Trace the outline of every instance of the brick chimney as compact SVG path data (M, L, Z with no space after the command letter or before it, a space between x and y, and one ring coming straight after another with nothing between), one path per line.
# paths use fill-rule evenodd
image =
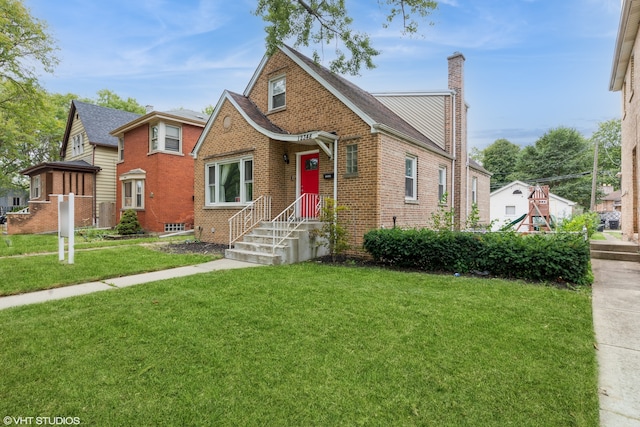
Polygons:
M453 107L455 112L454 120L455 126L453 130L453 136L455 143L455 164L453 174L453 191L455 218L456 226L462 225L466 222L467 214L470 208L468 205L467 184L468 178L467 158L468 154L467 147L467 107L464 94L464 66L465 58L461 52L455 52L448 58L448 85L449 89L455 92L454 103Z

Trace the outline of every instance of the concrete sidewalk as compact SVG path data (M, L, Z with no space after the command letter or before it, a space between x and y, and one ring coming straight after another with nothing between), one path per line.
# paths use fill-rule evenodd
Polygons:
M101 291L109 290L131 286L154 281L186 276L220 270L254 267L260 267L261 265L222 258L218 260L196 265L180 267L171 269L116 278L100 281L68 286L52 289L4 297L0 297L0 310L8 308L66 298Z
M593 292L593 317L597 348L597 356L599 375L600 422L602 427L640 427L640 263L624 261L615 261L600 259L591 259L594 277Z

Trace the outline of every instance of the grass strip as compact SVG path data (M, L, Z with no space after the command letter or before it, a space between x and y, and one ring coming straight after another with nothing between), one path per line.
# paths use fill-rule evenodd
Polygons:
M57 253L58 249L58 238L56 234L36 235L7 235L1 236L0 243L0 257L28 254L53 252ZM102 238L101 236L84 239L81 235L76 234L74 248L79 249L125 246L135 245L143 243L155 243L181 241L189 238L193 239L193 236L178 236L160 239L156 236L118 240L111 240ZM69 242L65 239L65 245Z
M58 255L46 255L23 257L0 258L0 296L10 295L105 279L110 278L206 262L213 259L212 255L192 254L171 254L140 246L129 245L120 247L86 251L76 251L73 265L58 260Z
M492 279L441 276L374 269L334 267L310 264L215 272L31 306L0 311L0 357L3 361L0 391L3 415L39 416L52 414L80 418L82 425L120 426L125 425L343 425L598 426L597 382L590 294Z

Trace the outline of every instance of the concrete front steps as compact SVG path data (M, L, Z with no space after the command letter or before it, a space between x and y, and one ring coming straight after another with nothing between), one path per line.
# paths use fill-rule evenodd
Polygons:
M234 248L225 250L225 258L265 265L276 265L297 263L325 255L328 253L326 248L320 244L318 238L314 239L310 237L310 230L321 228L322 223L314 221L301 223L295 231L274 249L272 248L274 231L270 222L265 222L244 236L242 240L235 243Z
M640 262L640 249L638 245L630 242L623 242L621 241L617 242L609 240L605 241L590 241L591 258L624 261Z

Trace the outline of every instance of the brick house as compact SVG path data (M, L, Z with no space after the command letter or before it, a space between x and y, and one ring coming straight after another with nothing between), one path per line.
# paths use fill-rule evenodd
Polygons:
M638 86L638 75L635 69L635 57L636 53L640 54L640 47L638 30L640 25L640 3L629 0L623 0L621 16L614 53L613 64L610 82L610 91L621 91L622 115L621 127L622 133L621 152L621 225L623 240L638 242L638 236L640 224L640 163L638 158L640 149L638 138L640 127L637 120L640 113L640 98L634 95L635 90Z
M474 202L479 206L481 222L489 223L489 173L467 157L467 106L464 100L464 56L457 52L449 58L449 88L445 91L372 95L291 48L284 46L272 56L263 58L243 94L225 91L219 100L193 152L195 160L195 225L204 241L228 244L246 233L245 227L237 232L229 219L235 214L256 218L257 205L269 204L268 213L259 216L278 222L278 213L295 219L316 217L323 199L332 198L349 209L340 217L348 226L350 244L356 248L361 246L363 236L368 230L381 227L421 227L427 225L434 211L455 208L456 224L464 224ZM241 214L243 208L252 215Z
M208 116L189 110L176 110L165 112L152 111L111 131L111 135L118 138L118 159L116 169L117 182L116 191L116 210L119 218L123 211L129 209L135 210L143 229L149 232L163 232L182 231L192 228L194 203L193 194L194 170L193 159L190 155L205 125Z
M58 195L63 195L67 198L69 193L75 193L75 214L74 223L76 227L84 227L93 225L95 180L96 176L100 171L100 167L92 165L84 161L73 161L45 162L21 171L21 173L30 177L30 199L26 211L7 213L7 234L30 234L52 232L58 231Z

